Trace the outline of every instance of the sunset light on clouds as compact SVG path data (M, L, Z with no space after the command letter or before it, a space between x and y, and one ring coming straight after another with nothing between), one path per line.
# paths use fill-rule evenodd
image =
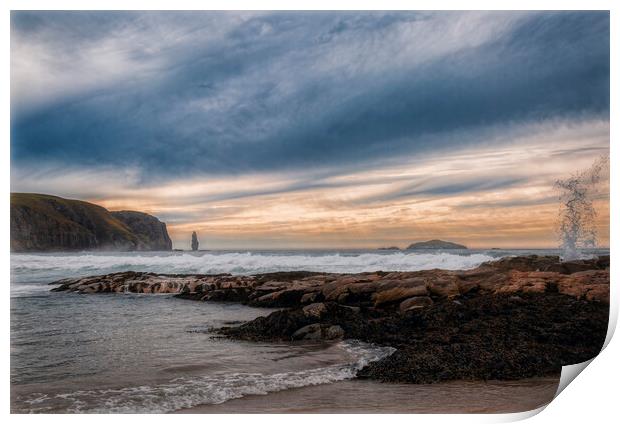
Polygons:
M165 221L176 248L187 248L192 230L199 233L202 247L216 249L270 248L369 248L394 245L404 247L412 241L441 238L479 248L557 247L558 194L553 182L587 166L609 151L609 13L532 12L370 13L171 13L87 14L52 12L13 12L12 21L12 191L45 193L91 201L112 210L132 209L150 213ZM595 201L600 245L609 244L609 192L607 180Z

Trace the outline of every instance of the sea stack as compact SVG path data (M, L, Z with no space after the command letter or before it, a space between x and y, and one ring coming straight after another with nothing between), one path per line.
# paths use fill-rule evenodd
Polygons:
M192 233L191 246L191 247L193 251L197 251L199 246L199 242L197 237L197 233L195 231Z

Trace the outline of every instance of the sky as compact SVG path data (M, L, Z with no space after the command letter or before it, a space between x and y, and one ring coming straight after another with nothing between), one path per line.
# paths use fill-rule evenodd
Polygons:
M558 194L553 182L585 168L609 150L609 12L66 12L12 11L11 16L11 191L51 194L94 202L112 210L132 209L151 213L166 223L175 248L189 248L191 232L197 230L202 248L220 249L341 248L405 247L411 242L438 238L476 247L557 247ZM600 245L609 245L609 179L596 194L597 224Z

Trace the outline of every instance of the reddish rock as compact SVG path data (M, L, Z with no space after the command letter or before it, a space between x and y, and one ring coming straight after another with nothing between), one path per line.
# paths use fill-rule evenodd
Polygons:
M511 271L509 274L509 280L505 283L496 288L495 293L500 294L517 293L521 292L526 293L543 293L547 290L548 284L554 281L558 281L562 277L556 273L546 272L529 272Z
M432 299L427 296L416 296L418 297L413 297L405 300L400 304L399 309L401 313L407 312L412 310L424 308L432 305L433 303Z
M609 270L590 270L576 273L566 276L557 283L557 289L559 293L569 295L581 299L609 303Z
M458 284L459 280L457 276L445 273L446 274L441 275L436 278L429 279L427 285L429 292L433 295L441 297L453 297L459 295L459 286Z
M320 292L316 292L312 291L314 292L309 292L304 294L301 298L300 303L304 304L313 303L318 301L322 295Z
M585 300L592 302L598 302L606 304L610 304L610 295L609 288L601 285L592 287L586 292L585 296Z
M410 297L431 295L433 299L452 298L462 295L482 294L511 294L557 292L583 300L609 303L609 257L560 263L557 257L543 257L531 256L508 258L483 264L475 269L463 271L430 270L413 272L367 273L351 275L310 273L301 271L264 274L253 276L233 276L228 274L210 275L162 275L140 272L123 272L99 276L59 280L54 291L71 291L85 293L171 293L190 299L232 301L240 301L260 306L286 307L328 301L354 306L390 307Z
M327 306L323 303L313 303L302 308L303 313L306 317L320 319L322 315L324 315L327 311Z
M415 296L423 296L429 293L424 285L424 287L419 286L417 287L398 287L386 290L381 291L374 294L373 298L375 306L380 306L386 304L394 303L402 301L404 299Z

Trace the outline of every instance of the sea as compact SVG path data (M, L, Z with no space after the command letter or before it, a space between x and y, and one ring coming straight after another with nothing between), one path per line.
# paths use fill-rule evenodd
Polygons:
M60 279L132 270L161 273L246 274L299 270L345 273L373 271L411 271L437 268L454 270L474 268L483 262L507 256L535 254L558 255L559 250L469 250L382 251L374 250L241 251L103 252L11 254L11 412L16 413L154 413L195 412L203 413L270 412L350 412L518 412L536 408L550 401L557 388L559 376L510 382L455 382L426 385L389 384L354 379L357 370L392 353L392 348L350 340L328 343L261 343L230 340L214 334L213 329L238 324L271 313L272 309L256 308L230 303L195 302L164 294L112 294L90 295L50 291L50 283ZM585 251L585 257L610 253L605 249Z

